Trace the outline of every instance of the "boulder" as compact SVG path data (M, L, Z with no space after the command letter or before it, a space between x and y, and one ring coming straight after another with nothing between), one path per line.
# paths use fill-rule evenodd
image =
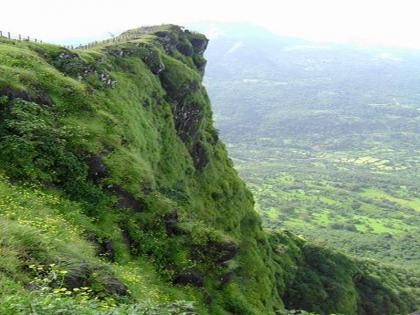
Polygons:
M124 284L118 279L110 274L104 274L100 280L100 281L104 286L106 292L111 295L119 295L121 296L128 295L128 289L125 284Z
M69 266L67 270L67 273L64 279L64 286L68 289L73 290L71 289L77 288L86 287L90 285L90 282L89 277L92 271L91 270L91 266L86 262L80 262L78 263L74 263Z

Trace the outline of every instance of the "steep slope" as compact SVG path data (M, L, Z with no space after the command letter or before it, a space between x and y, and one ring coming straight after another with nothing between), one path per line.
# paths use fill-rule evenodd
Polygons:
M288 233L267 233L262 230L259 216L253 211L253 197L235 172L213 125L209 99L201 83L205 64L203 53L207 45L206 37L171 25L130 30L115 39L84 50L68 50L58 46L0 39L0 253L0 313L79 314L207 314L271 314L285 312L284 307L305 309L322 313L339 312L346 314L385 314L406 313L415 307L413 282L404 275L388 271L385 278L375 266L375 275L371 274L372 264L359 264L344 256L310 244Z

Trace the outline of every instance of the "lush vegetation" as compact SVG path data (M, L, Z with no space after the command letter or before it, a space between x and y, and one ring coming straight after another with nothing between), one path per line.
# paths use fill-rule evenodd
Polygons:
M204 63L203 53L208 43L204 36L171 25L133 30L127 33L129 40L103 43L88 50L69 50L52 45L0 40L0 314L306 314L310 313L383 314L407 313L416 307L415 279L403 271L385 268L370 262L360 262L285 232L263 231L251 194L239 178L213 125L209 99L201 83Z

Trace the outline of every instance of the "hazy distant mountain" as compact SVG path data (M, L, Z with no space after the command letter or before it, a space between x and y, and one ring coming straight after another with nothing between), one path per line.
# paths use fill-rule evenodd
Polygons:
M272 117L280 110L301 109L313 111L337 109L350 116L347 124L357 121L357 128L361 127L359 120L385 114L392 114L392 110L378 113L377 109L366 104L376 104L419 103L420 95L417 91L420 84L420 51L385 48L370 48L336 44L322 44L309 42L301 39L281 37L261 28L247 25L210 24L194 26L209 35L211 39L207 53L208 65L206 76L206 83L213 99L219 126L228 138L233 131L231 121L237 119L253 125L252 135L257 130L262 134L266 134L268 124L279 122ZM418 115L418 111L412 108L398 109L402 116ZM234 89L236 93L225 93L226 81L230 89ZM225 124L225 117L229 117L229 121ZM264 126L260 127L260 121L264 121ZM225 97L229 97L230 101L226 101ZM312 115L312 111L305 114Z

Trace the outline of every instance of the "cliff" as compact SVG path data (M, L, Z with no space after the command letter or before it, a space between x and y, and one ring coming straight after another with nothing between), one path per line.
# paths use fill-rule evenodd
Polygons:
M360 262L307 242L287 232L262 231L260 219L253 209L253 198L237 174L213 125L210 102L202 82L205 64L203 56L208 41L205 36L171 25L130 30L111 41L98 44L88 49L69 50L58 46L0 39L0 293L0 313L9 314L36 312L42 314L111 314L287 314L285 308L310 310L324 314L335 312L346 314L384 314L407 313L416 306L413 280L405 275L369 262Z

